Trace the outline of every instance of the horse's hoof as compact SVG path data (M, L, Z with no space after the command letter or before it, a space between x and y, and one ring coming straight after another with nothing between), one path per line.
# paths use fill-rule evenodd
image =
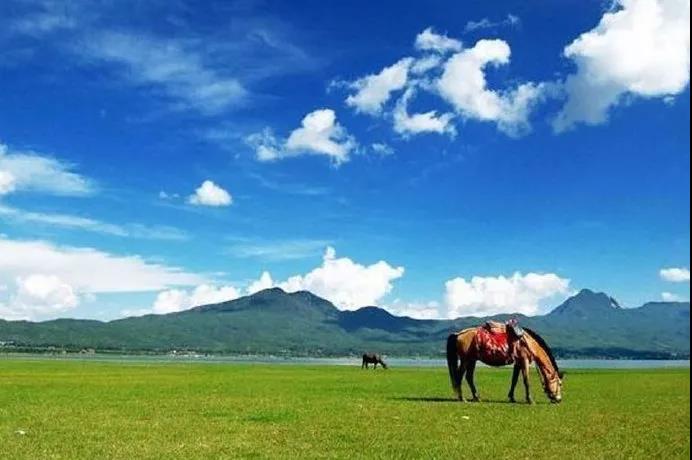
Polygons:
M533 399L527 399L526 403L530 405L534 405L535 403Z
M472 402L481 402L481 398L479 396L475 396L474 398L473 396Z
M510 403L515 403L517 402L515 398L513 397L509 397L508 399Z
M458 401L462 403L466 403L468 401L463 397L458 397Z

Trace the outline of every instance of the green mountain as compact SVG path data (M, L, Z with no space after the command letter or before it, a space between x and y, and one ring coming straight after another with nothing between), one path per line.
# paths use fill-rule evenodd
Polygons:
M0 321L0 343L4 342L7 349L37 349L52 347L73 350L88 348L121 352L191 350L200 352L316 356L351 355L373 350L393 356L438 356L442 354L446 336L452 331L479 324L490 318L460 318L453 320L418 320L406 317L397 317L378 307L365 307L355 311L340 311L329 302L308 292L287 293L276 287L231 301L198 307L178 313L127 318L106 322L87 320L62 319L42 322ZM514 316L523 324L539 332L561 357L689 358L690 342L690 306L688 302L657 302L630 309L621 308L617 302L606 294L583 290L546 315L530 317L519 315L496 315L491 318L502 321Z

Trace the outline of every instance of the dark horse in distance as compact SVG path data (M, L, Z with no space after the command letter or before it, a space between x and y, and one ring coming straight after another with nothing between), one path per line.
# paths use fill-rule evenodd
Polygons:
M380 355L372 353L364 353L362 356L362 364L361 368L367 369L369 364L374 364L375 369L379 363L384 369L387 369L387 365L382 359Z

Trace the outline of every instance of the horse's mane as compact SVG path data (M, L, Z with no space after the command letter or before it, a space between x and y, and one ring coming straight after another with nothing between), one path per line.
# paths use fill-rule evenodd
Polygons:
M544 350L548 356L557 373L559 374L559 369L555 358L550 347L547 344L542 337L532 330L526 327L521 328L530 335Z

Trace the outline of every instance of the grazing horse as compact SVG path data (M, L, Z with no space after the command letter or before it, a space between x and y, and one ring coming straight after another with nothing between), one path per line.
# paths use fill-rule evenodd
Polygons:
M544 391L551 402L558 403L562 401L562 382L563 374L559 369L550 348L540 336L528 328L519 328L515 322L501 323L489 322L482 326L470 328L449 335L447 342L447 361L452 387L459 400L464 401L461 385L464 374L472 393L474 402L480 400L474 381L474 373L476 364L479 360L491 366L503 366L513 364L514 368L508 397L511 402L515 402L514 393L520 371L521 372L526 393L526 401L530 404L534 403L530 393L529 376L531 363L535 362Z
M374 366L375 370L379 363L384 369L387 369L387 365L382 359L380 355L372 353L364 353L362 356L362 364L361 368L368 369L368 365L373 362Z

